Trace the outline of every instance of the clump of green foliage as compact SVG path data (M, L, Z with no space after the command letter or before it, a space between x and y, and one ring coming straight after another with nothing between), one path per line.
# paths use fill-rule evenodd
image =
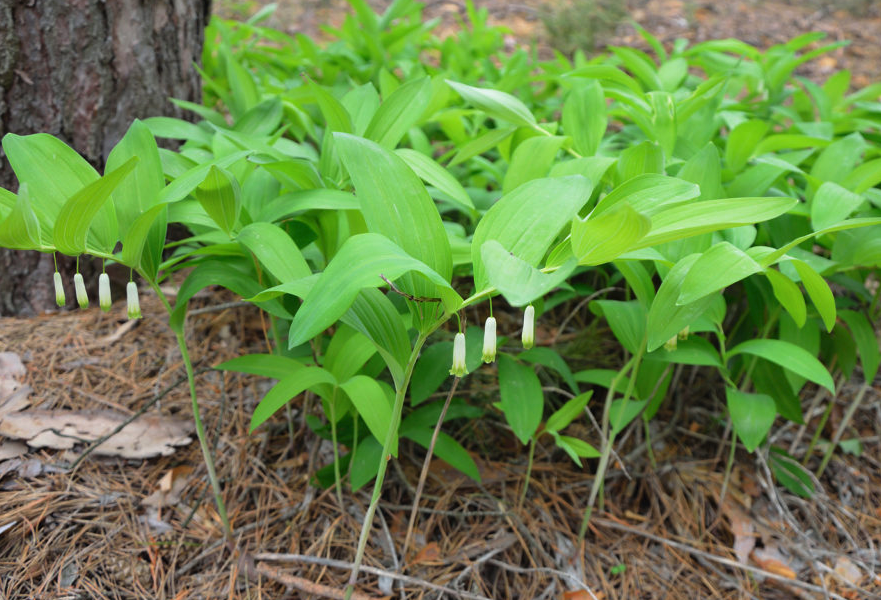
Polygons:
M544 3L539 10L539 15L546 31L549 45L559 51L569 56L579 50L589 55L595 53L614 33L616 28L623 23L628 13L624 0L573 0L565 2L556 1Z

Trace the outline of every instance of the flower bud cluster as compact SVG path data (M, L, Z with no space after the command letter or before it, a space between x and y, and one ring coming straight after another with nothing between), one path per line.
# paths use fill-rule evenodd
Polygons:
M129 281L126 288L127 312L129 319L137 319L142 317L139 301L137 285L134 281ZM98 280L99 304L102 310L106 312L110 310L112 303L109 276L105 273L101 273ZM82 273L77 272L74 276L74 285L77 303L82 310L89 307L89 299ZM56 300L59 307L65 307L66 299L61 274L56 271L53 276Z

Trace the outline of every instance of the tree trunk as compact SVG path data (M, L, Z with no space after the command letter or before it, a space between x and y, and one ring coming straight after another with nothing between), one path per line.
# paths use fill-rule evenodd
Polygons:
M11 131L20 135L48 131L73 147L100 171L112 147L121 139L133 119L159 115L184 116L182 111L168 101L170 97L200 102L200 79L192 65L201 59L204 30L210 11L211 0L0 0L0 135ZM0 315L35 314L55 307L51 278L52 256L1 250L0 255ZM14 191L18 188L14 174L0 149L0 186ZM64 281L72 282L71 262L58 258ZM92 261L82 261L81 271L86 270ZM73 306L72 288L67 295Z

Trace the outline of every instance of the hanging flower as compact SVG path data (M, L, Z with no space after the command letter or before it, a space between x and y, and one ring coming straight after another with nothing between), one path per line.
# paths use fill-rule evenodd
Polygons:
M99 277L99 304L102 310L105 312L109 311L111 307L111 300L109 276L105 273L101 273Z
M134 281L129 281L126 288L127 304L127 313L129 319L138 319L142 317L139 302L137 286Z
M85 286L83 277L81 273L76 273L74 276L75 291L78 304L81 309L86 309L89 305L89 300Z
M468 373L466 366L466 341L464 333L461 332L456 334L454 341L452 367L449 372L456 377L462 377Z
M669 352L673 351L677 349L677 344L678 336L673 336L663 345L664 349Z
M522 333L522 344L525 349L533 348L534 342L534 334L535 310L533 306L529 305L525 310L524 315L524 319Z
M485 324L484 340L482 358L484 362L488 364L493 362L496 357L497 346L496 321L494 317L488 317Z
M689 334L689 326L685 326L678 334L678 339L681 340L685 340L688 338Z
M54 282L56 302L59 307L64 307L66 302L65 294L63 286L62 279L60 274L57 270L54 274Z

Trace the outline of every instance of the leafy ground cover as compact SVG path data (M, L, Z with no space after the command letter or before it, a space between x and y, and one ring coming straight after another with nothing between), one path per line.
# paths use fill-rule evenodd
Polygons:
M637 590L691 586L696 595L872 594L875 558L870 547L875 491L846 467L874 463L871 402L877 370L878 88L852 90L849 74L836 72L820 81L797 77L795 69L841 48L809 34L765 50L734 40L665 45L644 30L639 34L652 55L618 46L609 55L543 58L525 49L510 52L486 13L471 10L457 38L436 39L416 4L398 2L380 14L359 3L323 46L252 24L214 22L204 60L206 105L189 107L203 119L198 126L159 117L134 125L103 179L77 168L75 155L67 155L75 188L52 205L35 155L67 151L46 138L8 137L4 145L27 188L6 197L5 244L96 255L131 267L143 278L167 309L189 373L185 310L204 287L221 283L263 310L215 322L220 343L248 344L251 353L222 363L216 404L201 387L198 399L216 433L200 436L217 496L227 498L216 513L187 492L189 472L171 469L156 511L143 514L145 534L179 532L170 555L150 540L145 553L154 592L189 593L185 576L210 555L224 556L223 533L238 546L228 593L245 593L262 578L311 593L338 594L343 577L301 568L351 567L365 549L378 578L359 587L375 594L440 593L431 584L463 597L637 597ZM225 378L239 370L280 380L268 390L242 387L232 404ZM184 223L194 235L161 255L164 223ZM53 561L59 582L78 572L86 551ZM684 553L696 561L684 571L657 569L656 557ZM426 445L450 465L408 472ZM482 322L493 314L500 338L482 348ZM610 532L625 533L641 547L608 550ZM187 140L178 153L155 149L152 136ZM32 520L35 497L22 494L17 515ZM381 485L389 454L396 454L394 484ZM204 348L193 343L197 365L217 365ZM134 189L122 183L131 170L151 185ZM851 495L839 506L826 500L833 486ZM378 477L370 505L356 492ZM521 320L525 312L539 316L537 329ZM255 467L265 485L241 476ZM282 481L293 475L302 479L296 490ZM304 404L286 404L305 389ZM400 511L416 505L410 522ZM132 197L149 219L132 210ZM461 339L469 350L455 357Z

